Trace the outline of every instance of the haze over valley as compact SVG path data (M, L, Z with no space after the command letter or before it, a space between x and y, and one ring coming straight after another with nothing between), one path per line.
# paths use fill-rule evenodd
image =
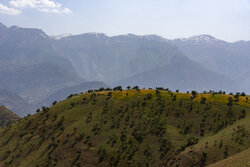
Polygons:
M102 87L112 87L119 85L124 87L136 85L147 88L164 87L173 90L177 89L183 92L195 90L200 92L214 90L212 91L243 92L249 93L250 87L250 81L248 76L250 69L248 65L250 49L250 42L244 41L231 43L217 39L209 35L202 35L185 38L170 40L164 38L156 35L147 35L143 36L130 34L111 37L100 33L87 33L78 35L56 36L50 37L40 29L24 28L16 26L8 27L1 23L0 30L0 42L1 58L0 74L4 79L0 81L0 88L6 91L16 94L33 107L34 113L35 107L41 107L40 101L44 105L49 105L55 100L61 100L66 97L68 92L62 96L53 95L54 99L46 100L49 96L58 91L84 83L80 90L85 91ZM92 82L91 86L86 86L88 82ZM94 81L100 81L96 85ZM33 112L29 109L27 113Z

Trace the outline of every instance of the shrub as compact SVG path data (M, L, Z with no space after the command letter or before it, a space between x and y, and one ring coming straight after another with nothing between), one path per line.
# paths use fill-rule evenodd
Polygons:
M176 101L177 97L176 99L176 95L173 95L172 101Z
M142 143L143 139L145 136L145 134L143 130L139 129L135 129L133 133L132 134L133 137L140 143Z
M160 90L158 91L163 90L165 89L162 87L156 87L156 90Z
M245 118L246 114L246 110L244 109L242 110L241 111L239 117L239 119L241 119Z
M114 87L113 90L116 91L122 91L122 86L116 86L118 87Z
M190 146L198 143L199 139L194 137L190 137L187 141L186 147L189 147Z
M112 92L109 92L108 95L110 98L112 96Z
M66 98L69 98L73 97L73 94L71 94Z
M39 107L36 111L38 114L40 111Z
M239 98L239 95L237 94L233 96L235 97L233 98Z
M57 101L54 101L52 104L53 106L57 104Z
M92 93L94 91L92 90L88 90L88 93Z
M233 98L232 97L228 97L228 104L226 105L231 106L233 105Z
M97 91L101 91L99 92L106 90L104 89L106 88L102 87Z
M240 96L246 96L246 95L243 91Z
M197 95L197 92L196 91L192 91L191 93L193 97L192 96L193 100Z
M206 98L205 97L201 97L201 101L200 102L201 104L205 104L206 100Z
M139 86L134 86L133 89L138 90L139 90Z

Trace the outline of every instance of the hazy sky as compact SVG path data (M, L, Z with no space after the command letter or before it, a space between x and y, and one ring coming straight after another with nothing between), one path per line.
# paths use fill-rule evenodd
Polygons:
M24 27L33 27L43 29L47 34L51 35L67 33L71 33L76 34L88 32L102 32L110 35L114 35L132 33L141 35L148 34L157 34L170 39L202 34L209 34L221 39L229 41L246 40L250 40L250 0L0 0L0 22L8 26L17 25Z

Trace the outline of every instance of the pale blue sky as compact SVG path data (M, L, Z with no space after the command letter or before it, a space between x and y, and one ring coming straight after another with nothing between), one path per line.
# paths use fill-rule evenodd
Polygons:
M68 33L78 34L88 32L102 32L108 35L114 35L132 33L141 35L148 34L157 34L170 39L202 34L209 34L221 39L229 41L246 40L250 40L250 0L0 0L0 22L9 26L14 25L18 25L24 27L34 27L42 29L49 35Z

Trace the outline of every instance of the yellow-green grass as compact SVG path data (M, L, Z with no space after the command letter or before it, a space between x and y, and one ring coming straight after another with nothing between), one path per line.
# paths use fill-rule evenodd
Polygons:
M215 163L216 164L209 165L209 167L246 167L250 166L250 149L248 149L246 150L241 152L235 155L228 158Z
M238 102L234 102L232 107L227 105L229 95L198 94L196 98L193 99L191 94L183 93L175 93L164 91L160 91L160 95L157 96L155 90L125 90L121 91L108 91L76 95L61 102L32 116L26 117L8 127L0 130L0 166L19 166L23 167L30 166L107 166L170 166L179 165L188 166L191 162L199 166L202 157L198 156L208 140L208 147L203 150L207 152L206 164L207 165L224 158L223 152L216 147L212 146L213 141L222 138L225 144L229 145L234 128L238 126L244 126L248 134L249 127L246 125L249 119L250 103L245 101L245 97L240 97ZM240 151L247 149L250 142L245 138L243 145L237 144L232 144L233 148L228 150L228 156L233 155ZM185 157L191 148L197 153L197 157L186 162ZM188 140L193 137L198 143L191 146L187 146ZM201 97L206 97L206 104L200 104ZM222 127L217 128L222 121L229 121ZM242 117L242 110L246 110L246 115ZM230 108L233 115L227 116ZM125 133L126 139L121 139ZM205 133L200 135L203 128ZM212 122L216 119L220 121ZM179 161L175 157L180 157ZM202 121L204 124L201 129Z
M207 154L206 163L207 164L212 164L216 162L226 158L232 155L234 155L249 148L250 146L250 142L249 137L250 133L250 126L249 122L250 118L249 112L246 117L247 118L242 119L222 130L216 134L207 136L207 137L201 139L197 144L190 147L178 155L178 158L180 158L180 162L185 161L192 161L192 156L197 156L197 155L201 156L203 152ZM245 128L244 132L239 132L239 134L237 134L237 130L240 128ZM240 143L239 139L236 143L235 139L238 137L244 142L240 144ZM226 147L228 148L227 155L225 155L225 153ZM220 148L220 144L222 140L222 145ZM244 133L245 137L241 137Z

